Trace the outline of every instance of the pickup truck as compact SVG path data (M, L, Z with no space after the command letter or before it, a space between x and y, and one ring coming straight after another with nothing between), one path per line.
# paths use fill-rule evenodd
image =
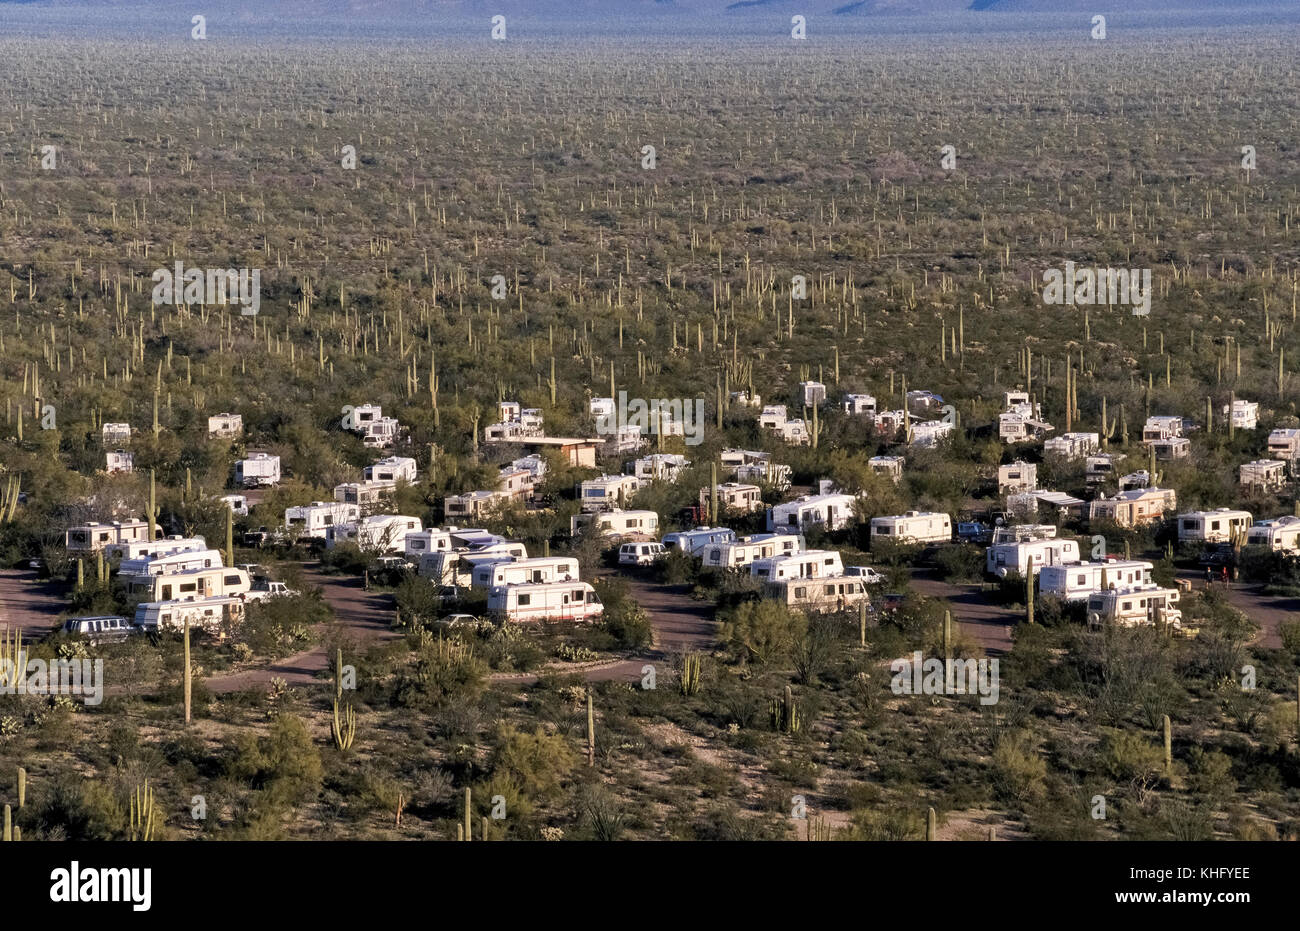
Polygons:
M274 597L289 597L299 593L289 588L284 582L263 579L254 582L252 587L245 597L245 601L259 601Z
M845 569L845 575L851 577L857 577L862 578L864 585L882 584L885 580L884 576L874 568L865 566L852 566Z

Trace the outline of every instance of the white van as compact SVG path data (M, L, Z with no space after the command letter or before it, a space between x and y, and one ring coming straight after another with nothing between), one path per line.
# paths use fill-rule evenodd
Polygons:
M67 618L63 626L63 632L72 635L79 635L93 643L110 642L124 640L129 634L138 630L127 618L119 616L84 616Z
M648 566L652 564L666 553L666 549L663 544L644 542L640 543L625 543L620 547L618 561L620 565Z
M488 612L511 621L533 621L546 619L569 620L593 620L603 612L603 606L597 594L589 583L578 581L500 586L490 589L487 606Z

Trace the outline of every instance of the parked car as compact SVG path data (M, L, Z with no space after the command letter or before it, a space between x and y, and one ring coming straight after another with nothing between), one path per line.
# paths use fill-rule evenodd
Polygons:
M648 566L665 555L666 549L663 544L651 542L633 542L620 545L618 560L620 565Z
M81 636L92 643L115 642L125 640L129 635L141 631L129 619L119 616L83 616L66 618L62 629L66 634Z

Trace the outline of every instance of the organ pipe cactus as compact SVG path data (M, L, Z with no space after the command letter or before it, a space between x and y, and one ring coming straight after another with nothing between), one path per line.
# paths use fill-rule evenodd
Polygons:
M331 732L337 748L341 751L349 750L353 743L356 727L356 714L351 704L344 706L342 716L340 716L340 703L336 700L333 704L333 718L331 726Z
M148 841L153 839L156 821L153 790L146 779L142 786L137 786L131 796L129 806L129 840L134 841Z

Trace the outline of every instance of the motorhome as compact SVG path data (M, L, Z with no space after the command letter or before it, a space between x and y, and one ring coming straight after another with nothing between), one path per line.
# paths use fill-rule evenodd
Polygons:
M114 544L148 541L148 522L141 520L130 520L119 522L107 523L91 522L74 526L67 530L65 536L65 547L71 553L94 553Z
M306 505L287 508L284 515L284 524L291 536L315 538L323 540L328 538L330 529L337 525L357 521L360 517L360 510L358 505L341 502L318 502Z
M844 398L842 404L844 413L851 415L874 415L877 408L877 402L874 396L867 394L847 394Z
M396 489L396 483L391 481L365 481L359 483L355 482L345 483L335 486L333 493L335 502L357 505L362 508L372 508L380 503L385 499L392 496Z
M821 494L803 496L769 509L767 516L767 530L790 528L799 530L817 526L830 532L847 528L856 520L855 505L857 497L846 494Z
M395 418L383 416L381 405L366 404L348 408L342 420L343 429L362 434L363 444L370 449L392 445L400 430L400 425Z
M457 495L444 497L444 515L448 520L479 519L492 515L496 511L508 506L513 499L506 491L494 490L477 490Z
M829 576L809 579L785 579L765 583L764 590L767 596L782 602L791 608L810 613L829 613L850 610L862 603L870 604L870 598L863 578L844 576Z
M1123 453L1101 453L1088 456L1085 461L1085 483L1091 485L1102 484L1116 473L1116 466L1126 458Z
M119 576L125 581L135 577L142 577L224 566L221 551L211 549L185 550L165 554L145 556L122 560L118 567Z
M590 583L579 581L500 586L490 589L486 608L490 614L512 621L569 620L578 621L595 619L603 612L603 605Z
M238 568L218 567L187 570L156 575L138 576L133 577L127 587L128 596L147 601L189 601L225 597L235 597L247 593L251 587L251 581L247 571Z
M1112 623L1128 627L1148 625L1178 629L1183 625L1181 611L1174 606L1179 603L1179 592L1177 588L1168 589L1153 584L1122 588L1106 589L1089 594L1087 606L1089 624L1093 626L1102 626Z
M762 509L764 506L761 495L761 490L757 485L734 482L725 482L717 485L717 503L720 512L732 511L746 513ZM705 509L711 507L711 489L707 486L700 491L700 508Z
M710 544L699 550L703 566L707 567L736 569L748 566L757 560L802 552L804 543L802 534L769 533L749 536L731 542Z
M235 465L235 483L243 487L269 487L278 484L281 479L281 465L279 456L262 452L251 455L246 459L237 461Z
M1246 544L1253 546L1266 546L1272 550L1287 553L1300 553L1300 517L1287 516L1269 520L1262 520L1247 529Z
M1120 492L1110 497L1100 496L1089 504L1089 520L1101 519L1110 520L1125 528L1162 519L1165 512L1176 508L1176 494L1174 490L1150 487Z
M420 556L416 572L419 576L431 579L438 585L447 586L470 587L473 580L473 571L476 566L494 562L508 562L528 558L525 544L514 542L497 542L472 547L426 552Z
M868 464L870 468L875 474L882 475L889 478L897 485L902 478L905 461L904 457L898 456L876 456L869 459Z
M637 491L639 484L636 475L605 475L580 482L579 493L580 508L584 511L600 511L621 508Z
M1097 451L1100 446L1100 438L1098 433L1092 432L1068 432L1046 440L1044 444L1044 454L1059 456L1066 459L1075 459L1085 457Z
M783 491L790 487L791 467L786 464L767 462L758 462L736 467L733 474L735 481L743 483L757 483L771 486L778 490Z
M986 552L986 574L1002 579L1014 572L1023 576L1031 572L1036 574L1044 566L1075 564L1081 560L1078 542L1074 540L1058 539L1048 539L994 544Z
M733 542L737 539L734 530L721 527L697 527L691 530L667 533L661 541L668 550L679 550L689 555L697 555L706 547L716 544L724 544Z
M1241 399L1234 399L1230 405L1224 404L1221 409L1224 416L1230 416L1234 429L1253 430L1258 426L1259 403Z
M618 561L620 565L648 566L663 556L667 551L663 544L652 542L632 542L623 544L619 548Z
M417 476L416 460L410 457L390 456L377 461L363 470L363 477L366 482L394 482L402 481L412 484L416 482Z
M1166 441L1184 435L1184 421L1182 417L1174 416L1150 416L1145 422L1142 433L1142 443L1149 445L1154 443Z
M578 580L579 568L577 559L570 557L532 557L513 561L476 565L471 574L471 587L488 589L504 585L531 584Z
M750 564L750 572L752 576L763 581L776 581L795 578L819 578L831 576L842 576L844 571L840 553L833 550L806 550L798 552L781 554L753 560Z
M636 539L649 540L658 536L658 513L648 510L616 510L593 512L575 515L571 518L571 534L577 534L584 525L594 527L601 536L617 541Z
M390 553L404 553L406 534L421 532L423 524L419 518L401 515L378 514L361 518L355 521L334 525L326 534L326 548L332 548L342 543L354 543L363 551Z
M185 601L171 600L141 603L137 605L133 624L145 631L175 631L183 629L187 620L191 626L214 634L223 635L226 627L241 622L245 614L245 601L238 597L218 597L197 601Z
M1082 562L1071 565L1044 566L1038 573L1039 593L1045 595L1053 595L1065 601L1076 601L1085 600L1094 592L1112 588L1127 588L1150 584L1152 580L1153 563L1128 559L1104 562Z
M1249 512L1224 508L1209 511L1186 512L1177 516L1178 542L1183 543L1199 542L1204 543L1231 543L1244 538L1253 521L1253 517Z
M873 542L878 539L896 541L902 543L940 543L949 542L952 538L952 528L950 515L944 513L909 511L901 515L884 516L872 518L870 524L870 536Z

